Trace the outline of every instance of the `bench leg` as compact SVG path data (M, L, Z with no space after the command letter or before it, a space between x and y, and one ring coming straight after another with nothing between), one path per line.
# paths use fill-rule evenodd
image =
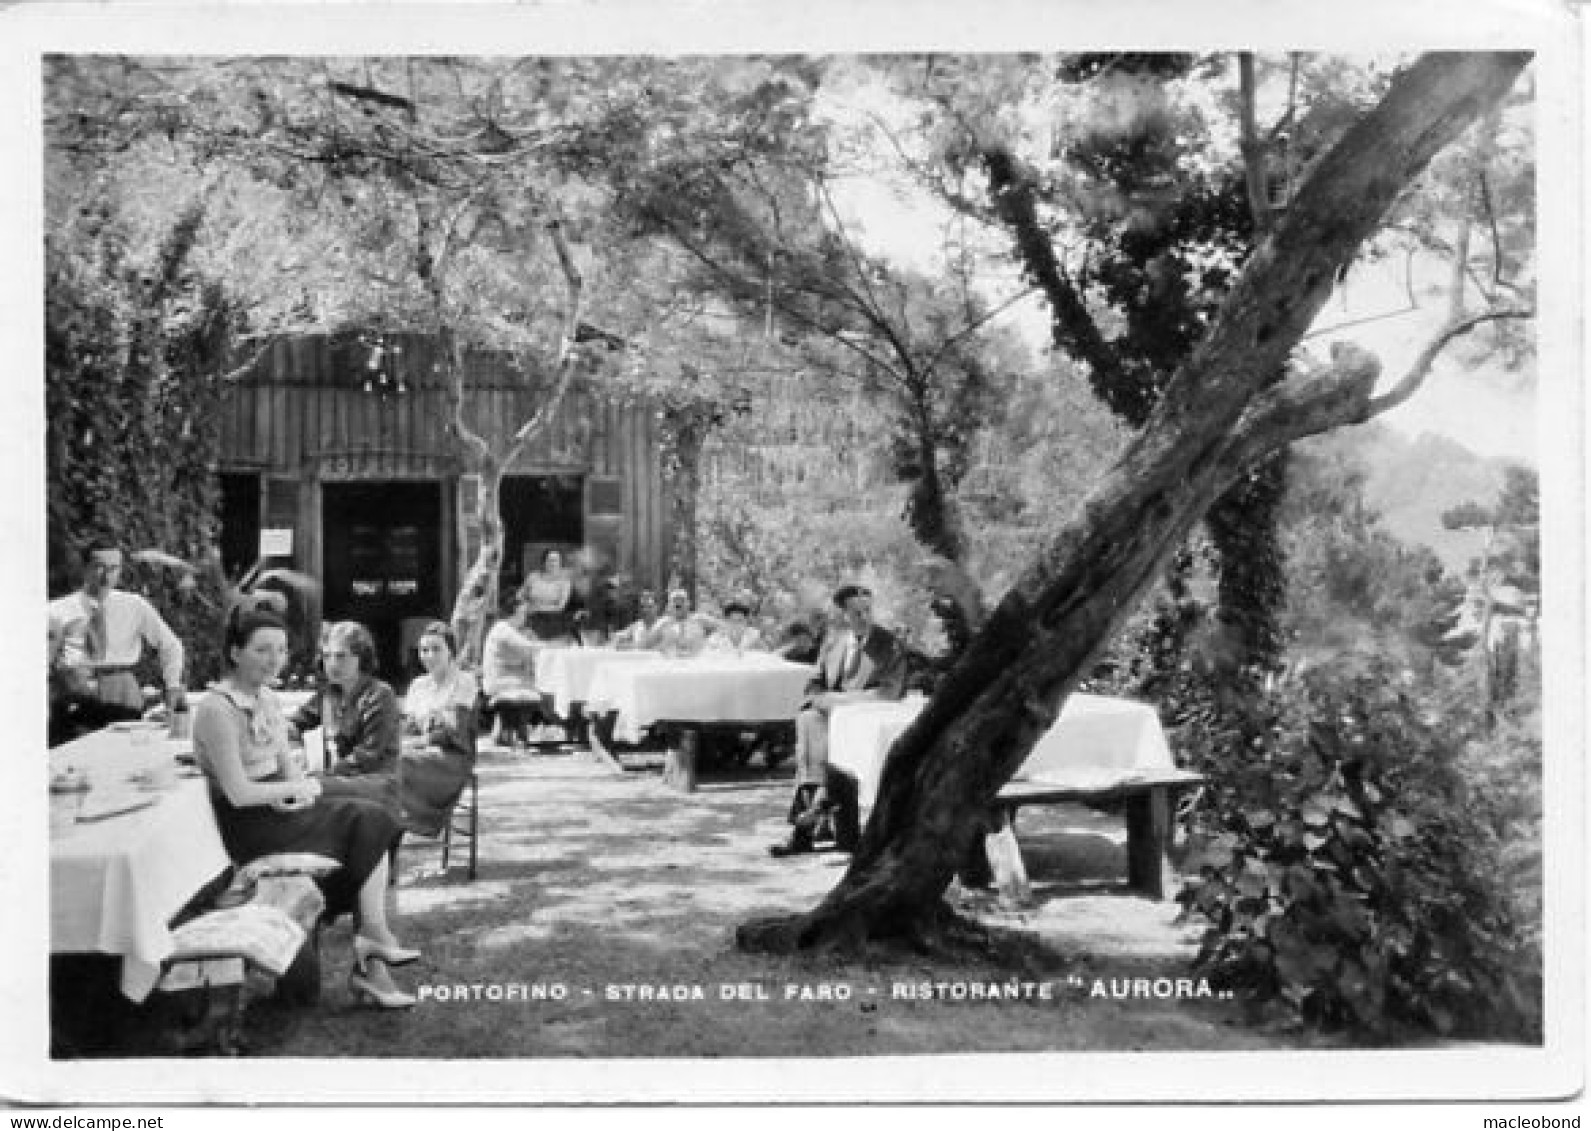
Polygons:
M1032 893L1014 828L1014 812L1006 806L997 807L993 823L993 831L986 834L984 841L985 852L1002 902L1008 905L1023 906L1032 903Z
M305 940L291 966L276 980L275 993L279 999L291 1005L306 1006L315 1004L320 999L322 976L319 948L320 927L317 923L311 927Z
M700 741L699 732L694 728L681 728L673 735L666 755L663 778L665 783L685 793L695 792L697 783L697 758Z
M1163 787L1154 787L1127 799L1125 812L1127 829L1128 875L1129 886L1156 900L1165 900L1175 884L1169 860L1171 834L1171 811L1169 790Z

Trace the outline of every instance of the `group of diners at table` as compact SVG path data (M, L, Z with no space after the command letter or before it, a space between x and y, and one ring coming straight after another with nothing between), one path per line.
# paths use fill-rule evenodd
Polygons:
M402 943L393 903L394 865L404 835L432 837L446 830L464 789L472 788L484 710L497 715L499 739L515 750L516 701L561 727L590 712L629 743L654 724L673 740L706 723L745 733L772 722L793 739L794 775L785 816L789 835L768 850L779 859L827 849L852 853L860 840L860 812L876 795L889 749L926 702L906 692L917 664L900 637L874 621L872 593L857 583L835 589L825 626L795 622L769 641L752 622L750 601L728 601L715 616L693 608L686 590L638 594L636 613L595 631L570 606L553 556L485 637L479 677L463 665L453 629L442 619L426 624L414 648L421 670L400 698L378 672L377 647L367 627L348 620L323 626L319 646L320 683L311 693L278 691L290 644L279 594L257 593L236 602L224 619L221 677L189 703L183 644L145 598L119 588L122 552L112 543L92 543L84 552L82 588L50 603L48 614L51 701L51 954L120 956L122 994L137 1002L157 983L174 949L173 920L217 878L277 860L325 858L315 876L328 919L353 918L351 991L356 1000L389 1010L416 1004L392 972L422 956ZM1200 778L1176 767L1152 705L1076 694L996 801L986 848L1001 893L1021 901L1027 883L1013 829L1017 806L1105 799L1126 805L1129 885L1164 899L1171 799ZM138 731L164 712L172 735L159 749L172 775L172 750L190 750L197 781L147 785L162 792L147 815L70 798L72 763L115 769ZM147 649L157 660L164 686L156 706L135 676Z
M96 727L166 713L174 721L191 716L191 754L205 781L220 840L236 868L279 853L327 856L340 866L319 879L329 918L352 914L354 967L348 984L357 1000L384 1008L412 1007L416 999L397 985L390 970L420 958L394 931L390 891L396 851L404 833L437 836L474 771L480 707L508 703L517 693L546 705L535 685L535 656L544 649L584 643L578 621L551 607L568 597L539 582L529 581L485 638L480 681L460 664L453 629L440 619L424 628L416 649L423 672L411 682L402 701L377 672L377 648L367 627L348 620L321 629L319 686L301 702L290 705L276 687L289 655L288 627L276 594L262 592L237 599L224 620L220 678L190 705L183 678L186 656L182 643L146 598L119 588L124 558L115 543L95 541L85 550L82 587L48 606L52 742ZM897 637L872 622L870 592L850 584L834 593L835 616L818 649L810 626L796 625L772 645L764 641L744 600L727 602L717 617L694 610L684 589L672 590L661 610L651 592L639 594L637 617L604 641L613 652L652 652L668 658L767 655L811 671L795 720L796 780L788 814L792 835L770 851L779 856L812 850L825 827L841 851L853 849L858 833L857 793L827 766L827 719L834 707L860 699L900 697L907 661ZM164 687L161 704L149 712L135 673L146 646L158 656ZM317 729L323 735L325 766L311 773L302 736Z

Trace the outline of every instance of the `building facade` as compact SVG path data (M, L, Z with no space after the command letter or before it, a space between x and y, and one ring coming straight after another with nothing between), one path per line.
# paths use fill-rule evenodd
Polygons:
M222 428L223 563L234 578L262 555L319 579L323 618L362 620L376 634L385 672L395 675L409 663L417 626L451 611L454 595L480 544L479 483L451 429L449 393L432 340L419 335L344 334L276 340L225 398ZM625 579L633 586L656 586L663 567L664 537L655 421L643 408L610 403L586 388L574 388L506 474L501 488L506 554L501 579L506 592L517 586L549 548L580 552L592 575ZM546 398L546 384L499 354L475 353L466 360L465 419L499 452Z

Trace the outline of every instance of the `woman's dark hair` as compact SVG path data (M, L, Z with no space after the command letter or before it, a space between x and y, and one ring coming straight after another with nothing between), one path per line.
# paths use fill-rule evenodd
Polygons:
M377 669L377 655L374 640L370 632L364 625L354 621L341 621L332 626L327 635L326 644L342 643L356 659L360 672L364 674L374 674Z
M229 669L234 666L231 655L232 649L246 647L253 635L263 629L277 629L287 634L286 622L274 610L266 606L251 604L238 604L227 617L224 630L222 651L224 665Z
M852 599L858 596L871 596L871 592L867 587L856 584L841 585L834 593L832 599L834 606L843 610Z
M419 635L421 639L428 636L434 636L442 639L448 648L450 656L457 656L456 634L447 622L438 620L428 623Z

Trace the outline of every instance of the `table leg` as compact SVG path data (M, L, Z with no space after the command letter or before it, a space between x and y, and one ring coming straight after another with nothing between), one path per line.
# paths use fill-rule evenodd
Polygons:
M695 727L683 727L671 732L669 745L666 756L663 777L665 783L685 793L695 792L697 780L697 758L701 736Z
M613 734L617 716L617 711L610 711L593 717L581 715L585 719L586 746L591 759L621 773L624 766L612 752Z
M1014 810L1007 806L998 806L995 811L993 830L985 835L984 847L1002 902L1013 906L1024 906L1032 903L1031 888L1014 829Z
M1129 797L1125 809L1127 832L1128 876L1130 886L1156 900L1164 900L1175 885L1168 852L1171 838L1171 811L1169 790L1164 787L1153 787Z

